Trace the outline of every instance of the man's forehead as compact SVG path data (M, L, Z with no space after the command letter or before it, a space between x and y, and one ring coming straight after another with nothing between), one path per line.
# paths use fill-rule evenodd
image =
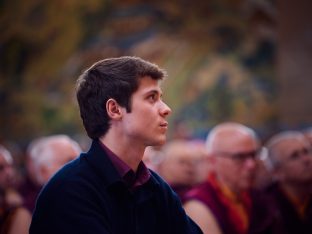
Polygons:
M308 144L308 142L303 139L304 138L293 138L289 138L282 141L277 145L278 149L279 149L286 152L294 150L299 148L300 147L306 147Z
M256 140L253 136L244 134L233 134L227 133L229 134L223 134L216 138L215 143L215 149L222 150L227 150L236 151L241 149L242 148L250 147L254 147L257 145L257 141Z
M152 77L145 76L147 77L141 77L143 78L139 79L138 88L138 90L143 90L151 88L149 89L153 88L152 87L157 90L161 90L160 84L160 80L156 80L151 78Z
M143 95L147 94L151 94L153 93L161 95L163 94L162 89L158 86L144 86L146 87L142 87L137 90L137 92L143 94Z

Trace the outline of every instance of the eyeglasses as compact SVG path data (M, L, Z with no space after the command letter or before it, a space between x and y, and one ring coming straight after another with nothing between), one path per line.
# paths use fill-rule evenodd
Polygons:
M312 157L312 149L311 147L309 148L304 148L295 150L291 153L289 155L288 160L292 160L290 161L300 159L302 157L306 155L311 155Z
M228 158L238 162L244 162L248 159L252 159L254 160L259 159L264 152L265 150L265 148L260 148L260 149L247 152L239 152L235 153L223 152L217 152L218 157L219 156Z

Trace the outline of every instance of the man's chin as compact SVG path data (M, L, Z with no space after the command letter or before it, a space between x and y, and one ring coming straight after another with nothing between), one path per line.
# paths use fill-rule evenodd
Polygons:
M156 140L151 141L147 143L147 146L161 146L165 144L166 142L166 137L162 138L160 138Z
M166 138L165 140L159 141L153 146L161 146L165 144L166 142Z

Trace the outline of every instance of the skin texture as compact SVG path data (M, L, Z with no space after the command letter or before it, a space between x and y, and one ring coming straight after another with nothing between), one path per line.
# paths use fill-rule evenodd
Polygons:
M28 232L31 220L31 215L27 209L21 207L17 209L17 210L13 220L12 221L10 229L8 232L8 234L26 234L30 233Z
M225 185L234 193L239 197L240 193L251 187L255 176L257 164L256 160L252 158L248 158L244 160L234 160L231 155L239 153L245 153L255 151L259 148L259 144L252 131L244 126L236 123L225 123L218 126L210 138L208 138L206 143L208 154L209 163L211 164L210 170L214 172L219 182ZM222 233L220 228L215 218L209 208L202 203L196 200L190 200L183 205L187 213L201 228L205 234L217 234Z
M142 159L146 146L155 146L164 144L166 140L166 135L168 124L166 117L171 113L171 109L162 101L162 92L158 81L148 77L143 77L140 80L138 89L133 93L131 101L131 112L127 112L126 108L121 106L113 99L109 99L106 104L106 110L111 119L111 126L107 133L102 137L100 139L102 142L125 162L136 172L138 165Z
M206 209L208 208L200 202L196 200L191 200L184 205L184 208L188 215L195 221L205 234L207 233L220 234L222 233L220 228L210 209Z

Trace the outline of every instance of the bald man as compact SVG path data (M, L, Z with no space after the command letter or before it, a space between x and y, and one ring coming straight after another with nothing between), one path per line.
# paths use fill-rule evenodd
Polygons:
M257 164L257 158L260 153L260 145L255 133L252 129L237 123L222 123L211 130L206 141L206 145L210 167L210 174L207 181L203 184L187 193L184 207L189 216L199 225L205 234L237 234L248 233L250 221L251 201L249 190L252 187L255 176Z
M278 233L293 234L312 234L312 152L312 148L308 140L301 132L295 131L284 131L272 137L267 144L269 158L273 167L273 175L276 183L267 189L268 194L272 197L270 206L274 208L274 213L277 214L277 219L280 224Z

